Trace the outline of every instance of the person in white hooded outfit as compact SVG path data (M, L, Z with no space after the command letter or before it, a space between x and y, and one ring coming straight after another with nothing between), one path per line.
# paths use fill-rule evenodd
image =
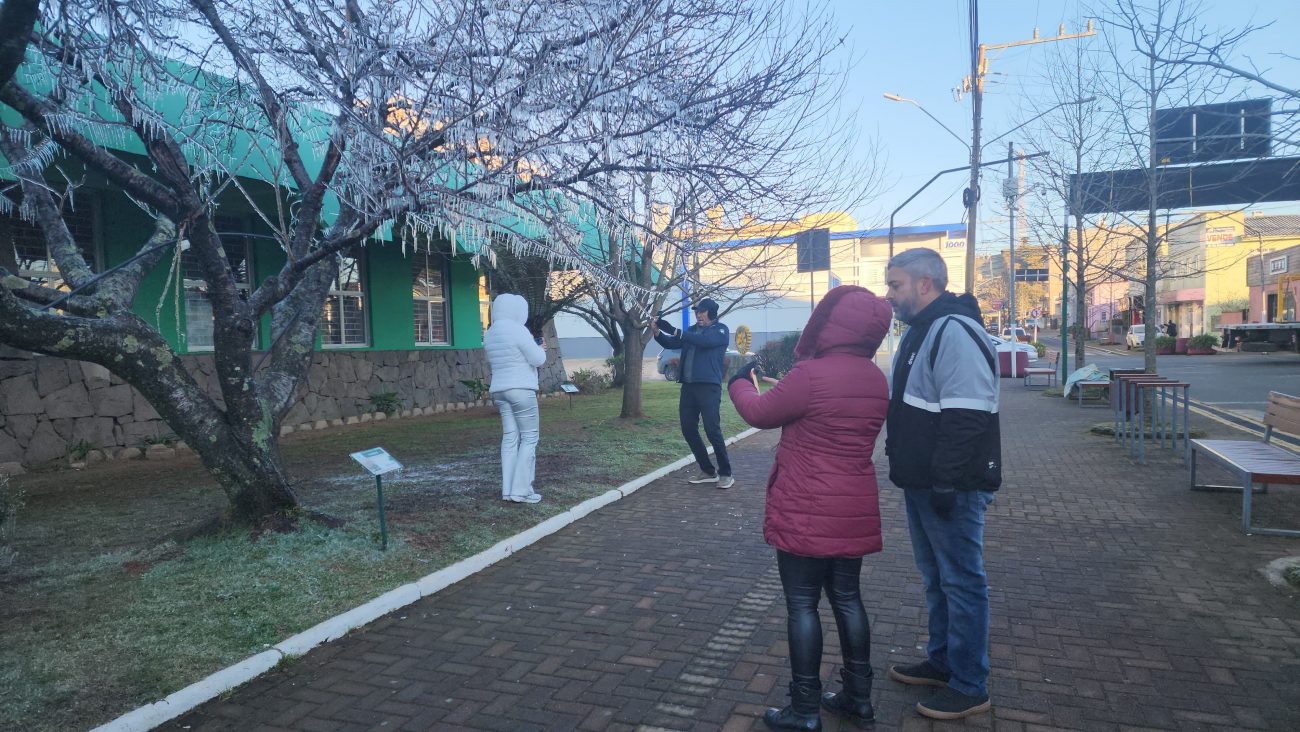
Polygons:
M538 503L542 498L534 489L536 448L539 438L538 369L546 360L545 346L538 343L527 329L528 303L522 296L502 293L496 297L491 306L492 323L484 337L484 346L491 372L490 393L500 411L503 428L501 451L503 500L524 503Z

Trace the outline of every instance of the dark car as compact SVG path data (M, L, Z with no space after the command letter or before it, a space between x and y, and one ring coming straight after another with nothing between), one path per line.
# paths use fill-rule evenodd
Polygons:
M657 360L657 370L667 381L677 381L680 364L680 349L663 349ZM747 361L742 360L740 353L735 349L728 349L724 355L724 372L729 377L740 366ZM752 359L756 355L751 352L745 355L747 359Z

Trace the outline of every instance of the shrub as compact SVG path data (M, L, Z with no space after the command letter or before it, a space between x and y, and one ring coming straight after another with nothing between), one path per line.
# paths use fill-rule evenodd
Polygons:
M12 534L18 512L24 504L25 495L21 490L10 488L10 479L7 473L0 473L0 570L12 564L14 557L14 553L7 545Z
M463 379L459 382L468 389L475 400L481 400L487 397L489 393L489 384L478 378L470 380Z
M777 340L769 341L762 346L758 353L758 360L762 367L763 372L767 375L778 377L789 371L793 366L796 360L794 350L801 333L794 333Z
M1217 335L1207 333L1195 336L1188 339L1188 347L1195 349L1211 349L1219 344L1219 339Z
M1176 344L1176 337L1162 335L1155 338L1155 343L1157 350L1171 350L1175 348Z
M74 443L70 442L67 447L67 454L70 460L75 461L82 461L92 450L96 449L95 446L83 440L78 440Z
M576 385L584 393L593 394L605 391L611 387L612 381L610 374L592 369L580 369L573 372L570 376L570 381Z
M625 355L620 353L612 356L606 359L605 364L609 368L612 375L612 386L623 386L626 377L625 360Z
M1036 349L1038 359L1039 358L1043 358L1046 354L1047 350L1047 346L1040 342L1036 341L1029 344Z
M391 415L397 411L400 405L399 395L395 392L390 391L371 394L369 400L376 411Z

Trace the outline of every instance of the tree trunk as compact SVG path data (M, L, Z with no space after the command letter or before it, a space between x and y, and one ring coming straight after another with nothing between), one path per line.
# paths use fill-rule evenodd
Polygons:
M1157 374L1156 337L1159 333L1153 329L1156 322L1156 293L1158 254L1158 247L1149 243L1146 257L1147 275L1144 281L1144 292L1143 315L1145 333L1144 344L1144 369L1147 374ZM1151 235L1153 239L1155 233L1153 216Z
M623 338L624 375L623 396L620 418L639 418L644 416L642 387L643 371L643 356L645 348L645 342L629 329L625 329L625 333L632 333Z
M299 507L299 500L292 488L287 474L283 467L276 442L272 440L241 439L232 437L224 447L199 451L202 461L224 490L231 504L230 518L233 523L250 525L265 521L270 517L285 514Z

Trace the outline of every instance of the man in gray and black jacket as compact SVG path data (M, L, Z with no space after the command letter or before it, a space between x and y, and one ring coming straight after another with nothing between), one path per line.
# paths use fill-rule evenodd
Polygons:
M940 255L929 249L913 249L893 257L887 268L888 297L898 319L910 325L894 358L886 444L891 483L903 488L915 561L923 577L929 617L928 660L890 668L890 677L903 683L941 687L932 697L917 704L919 713L936 719L958 719L990 709L987 683L989 614L987 581L983 565L984 512L1001 482L998 363L996 350L982 327L978 302L969 294L956 296L946 291L948 270Z

